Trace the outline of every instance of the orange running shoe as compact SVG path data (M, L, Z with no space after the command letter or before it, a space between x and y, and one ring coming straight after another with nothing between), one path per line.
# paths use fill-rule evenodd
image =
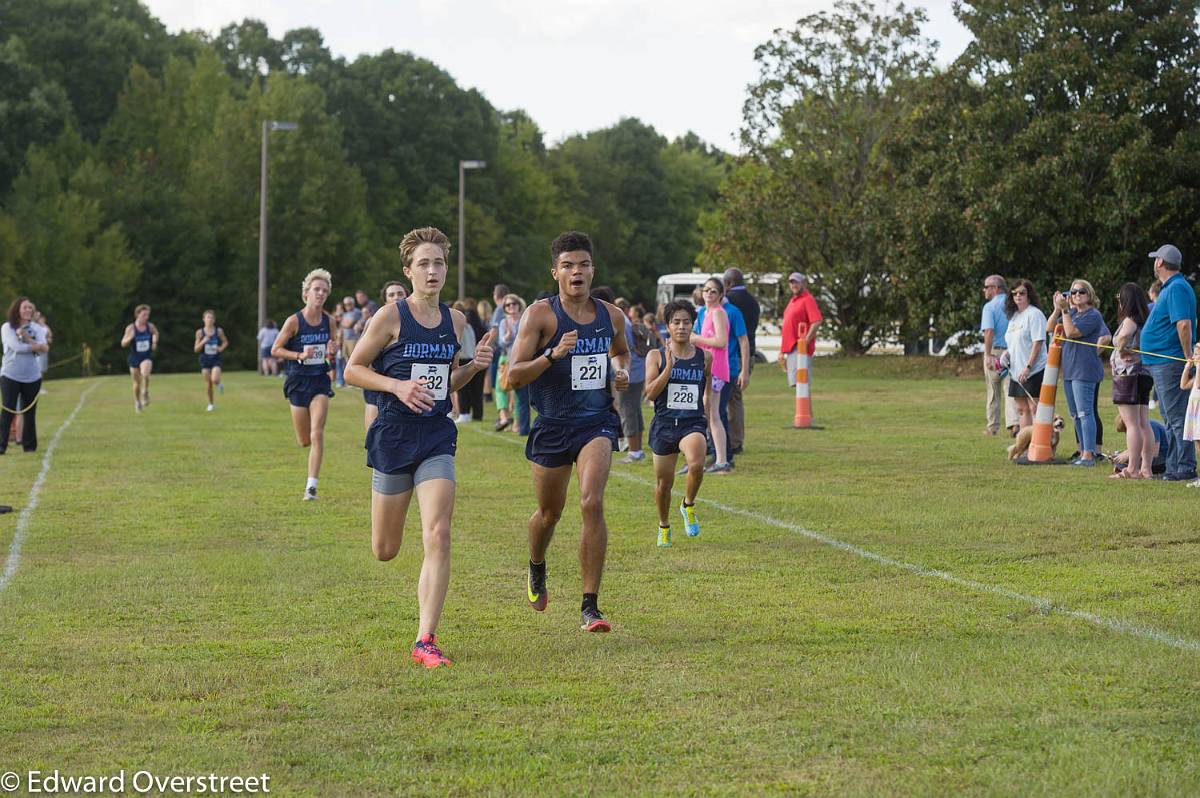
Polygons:
M414 663L421 664L428 668L435 668L441 666L449 667L453 664L441 651L437 644L435 634L426 634L414 644L411 656Z

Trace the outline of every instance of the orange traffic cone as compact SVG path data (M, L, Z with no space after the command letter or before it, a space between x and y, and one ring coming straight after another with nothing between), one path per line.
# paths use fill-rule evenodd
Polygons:
M1062 347L1059 339L1063 332L1063 325L1057 325L1048 352L1048 358L1042 381L1034 423L1031 443L1026 456L1029 462L1049 463L1053 458L1054 450L1052 446L1053 420L1056 399L1057 383L1061 365Z
M801 322L798 326L797 337L795 382L796 390L794 428L812 428L812 419L810 389L810 357L807 350L806 337L808 329L807 323Z

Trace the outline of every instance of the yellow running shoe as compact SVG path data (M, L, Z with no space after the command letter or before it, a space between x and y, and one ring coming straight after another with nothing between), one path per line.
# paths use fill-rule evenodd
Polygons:
M696 537L700 535L700 526L696 516L694 505L688 506L681 502L680 510L685 522L685 531L688 537Z
M658 547L671 547L671 531L669 527L659 526L657 542Z

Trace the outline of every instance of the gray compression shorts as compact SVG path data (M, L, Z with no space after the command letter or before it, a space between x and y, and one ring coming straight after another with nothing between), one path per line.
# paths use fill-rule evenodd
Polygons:
M415 486L432 479L447 479L455 482L455 469L454 456L447 454L441 454L429 458L420 463L413 472L394 474L388 474L372 469L372 491L384 495L396 495L412 490Z

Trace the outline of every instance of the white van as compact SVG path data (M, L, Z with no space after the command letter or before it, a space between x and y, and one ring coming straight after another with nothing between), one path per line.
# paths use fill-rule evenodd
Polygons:
M775 362L780 350L782 313L790 297L785 278L781 273L745 273L745 284L760 302L761 314L755 336L755 340L759 362ZM711 277L719 280L724 276L720 273L688 272L661 275L658 279L656 293L656 308L677 299L693 300L693 292ZM835 341L818 337L817 354L831 354L839 350Z

